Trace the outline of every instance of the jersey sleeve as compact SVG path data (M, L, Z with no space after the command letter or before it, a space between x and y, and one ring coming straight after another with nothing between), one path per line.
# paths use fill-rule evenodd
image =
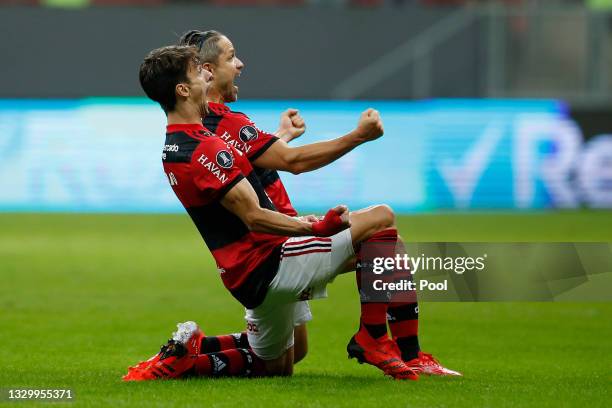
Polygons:
M217 138L211 138L208 140L201 142L194 152L191 158L191 165L194 182L197 188L201 191L212 201L221 199L231 188L245 177L238 165L235 157L238 152L233 149L224 142Z
M220 122L216 134L222 134L226 132L239 144L242 144L244 148L238 149L243 151L251 162L263 154L272 144L278 140L277 137L258 128L246 115L240 114L236 114L222 118Z

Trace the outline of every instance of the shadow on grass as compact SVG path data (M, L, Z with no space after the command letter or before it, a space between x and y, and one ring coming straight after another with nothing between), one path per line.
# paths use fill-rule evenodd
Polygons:
M184 379L140 382L136 383L126 383L126 385L132 385L138 388L152 386L166 388L190 388L195 386L202 387L231 387L238 386L256 389L260 388L268 390L278 388L286 391L291 389L300 390L311 388L316 389L325 388L329 391L336 389L341 389L347 385L354 389L360 389L365 390L370 388L374 389L378 387L393 386L397 384L414 384L428 382L432 380L442 382L455 381L459 379L447 377L424 377L418 381L406 380L402 381L379 375L366 374L360 375L341 373L311 373L295 374L291 377L258 377L254 378L242 377L192 377Z

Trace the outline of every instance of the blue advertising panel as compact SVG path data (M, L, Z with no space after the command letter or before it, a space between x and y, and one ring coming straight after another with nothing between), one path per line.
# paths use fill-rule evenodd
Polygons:
M426 211L440 209L535 209L587 207L612 207L612 135L600 135L585 142L580 129L568 114L564 103L552 100L429 100L414 102L244 101L235 103L232 108L248 114L262 130L273 132L277 129L280 112L289 107L298 108L307 123L307 133L291 144L300 145L342 136L354 128L361 112L370 106L379 109L384 122L385 133L382 138L359 147L325 168L298 175L282 173L282 178L296 207L305 211L322 211L342 202L354 208L385 202L399 212ZM0 176L4 188L0 190L0 211L147 212L181 212L182 208L172 192L161 165L165 118L158 106L143 99L108 99L62 100L0 100Z

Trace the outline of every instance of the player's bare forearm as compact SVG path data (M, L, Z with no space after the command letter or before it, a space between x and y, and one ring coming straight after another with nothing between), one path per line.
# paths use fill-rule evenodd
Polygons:
M248 181L243 179L230 189L221 200L222 205L231 212L240 218L251 231L287 236L303 236L312 235L312 223L301 220L276 212L265 209L260 207L257 195Z
M254 161L255 166L271 169L287 171L296 174L315 170L333 162L347 153L362 143L355 130L346 135L332 140L314 143L297 147L289 147L285 142L281 140L271 146L267 151Z
M253 211L249 216L249 227L252 231L287 236L308 236L313 234L312 227L312 223L276 212L260 208L258 211Z
M364 142L359 139L357 131L353 131L341 137L331 140L311 144L298 147L292 149L294 157L292 159L294 173L299 173L312 171L328 165L346 154Z
M290 171L295 174L314 170L324 166L336 160L353 149L360 144L377 139L383 134L383 126L379 113L373 109L368 109L362 113L357 126L355 130L339 138L327 141L291 148L282 140L275 143L258 158L253 162L256 166L269 169Z

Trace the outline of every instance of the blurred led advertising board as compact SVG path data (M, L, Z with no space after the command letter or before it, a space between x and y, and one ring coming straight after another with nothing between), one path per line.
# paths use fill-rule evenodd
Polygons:
M585 141L581 130L561 102L550 100L428 100L416 102L244 101L234 103L233 109L247 113L261 129L272 132L277 129L279 114L288 107L298 108L307 123L307 133L291 144L299 145L341 136L354 128L361 111L371 106L379 110L384 120L385 134L382 138L357 148L331 165L313 172L296 175L280 173L296 208L306 211L322 211L341 202L355 208L385 202L399 212L429 211L439 209L542 209L588 207L612 208L612 135L600 134ZM181 212L182 208L172 192L161 165L161 154L164 143L165 117L160 108L144 99L103 99L76 100L0 100L0 211L144 212Z

